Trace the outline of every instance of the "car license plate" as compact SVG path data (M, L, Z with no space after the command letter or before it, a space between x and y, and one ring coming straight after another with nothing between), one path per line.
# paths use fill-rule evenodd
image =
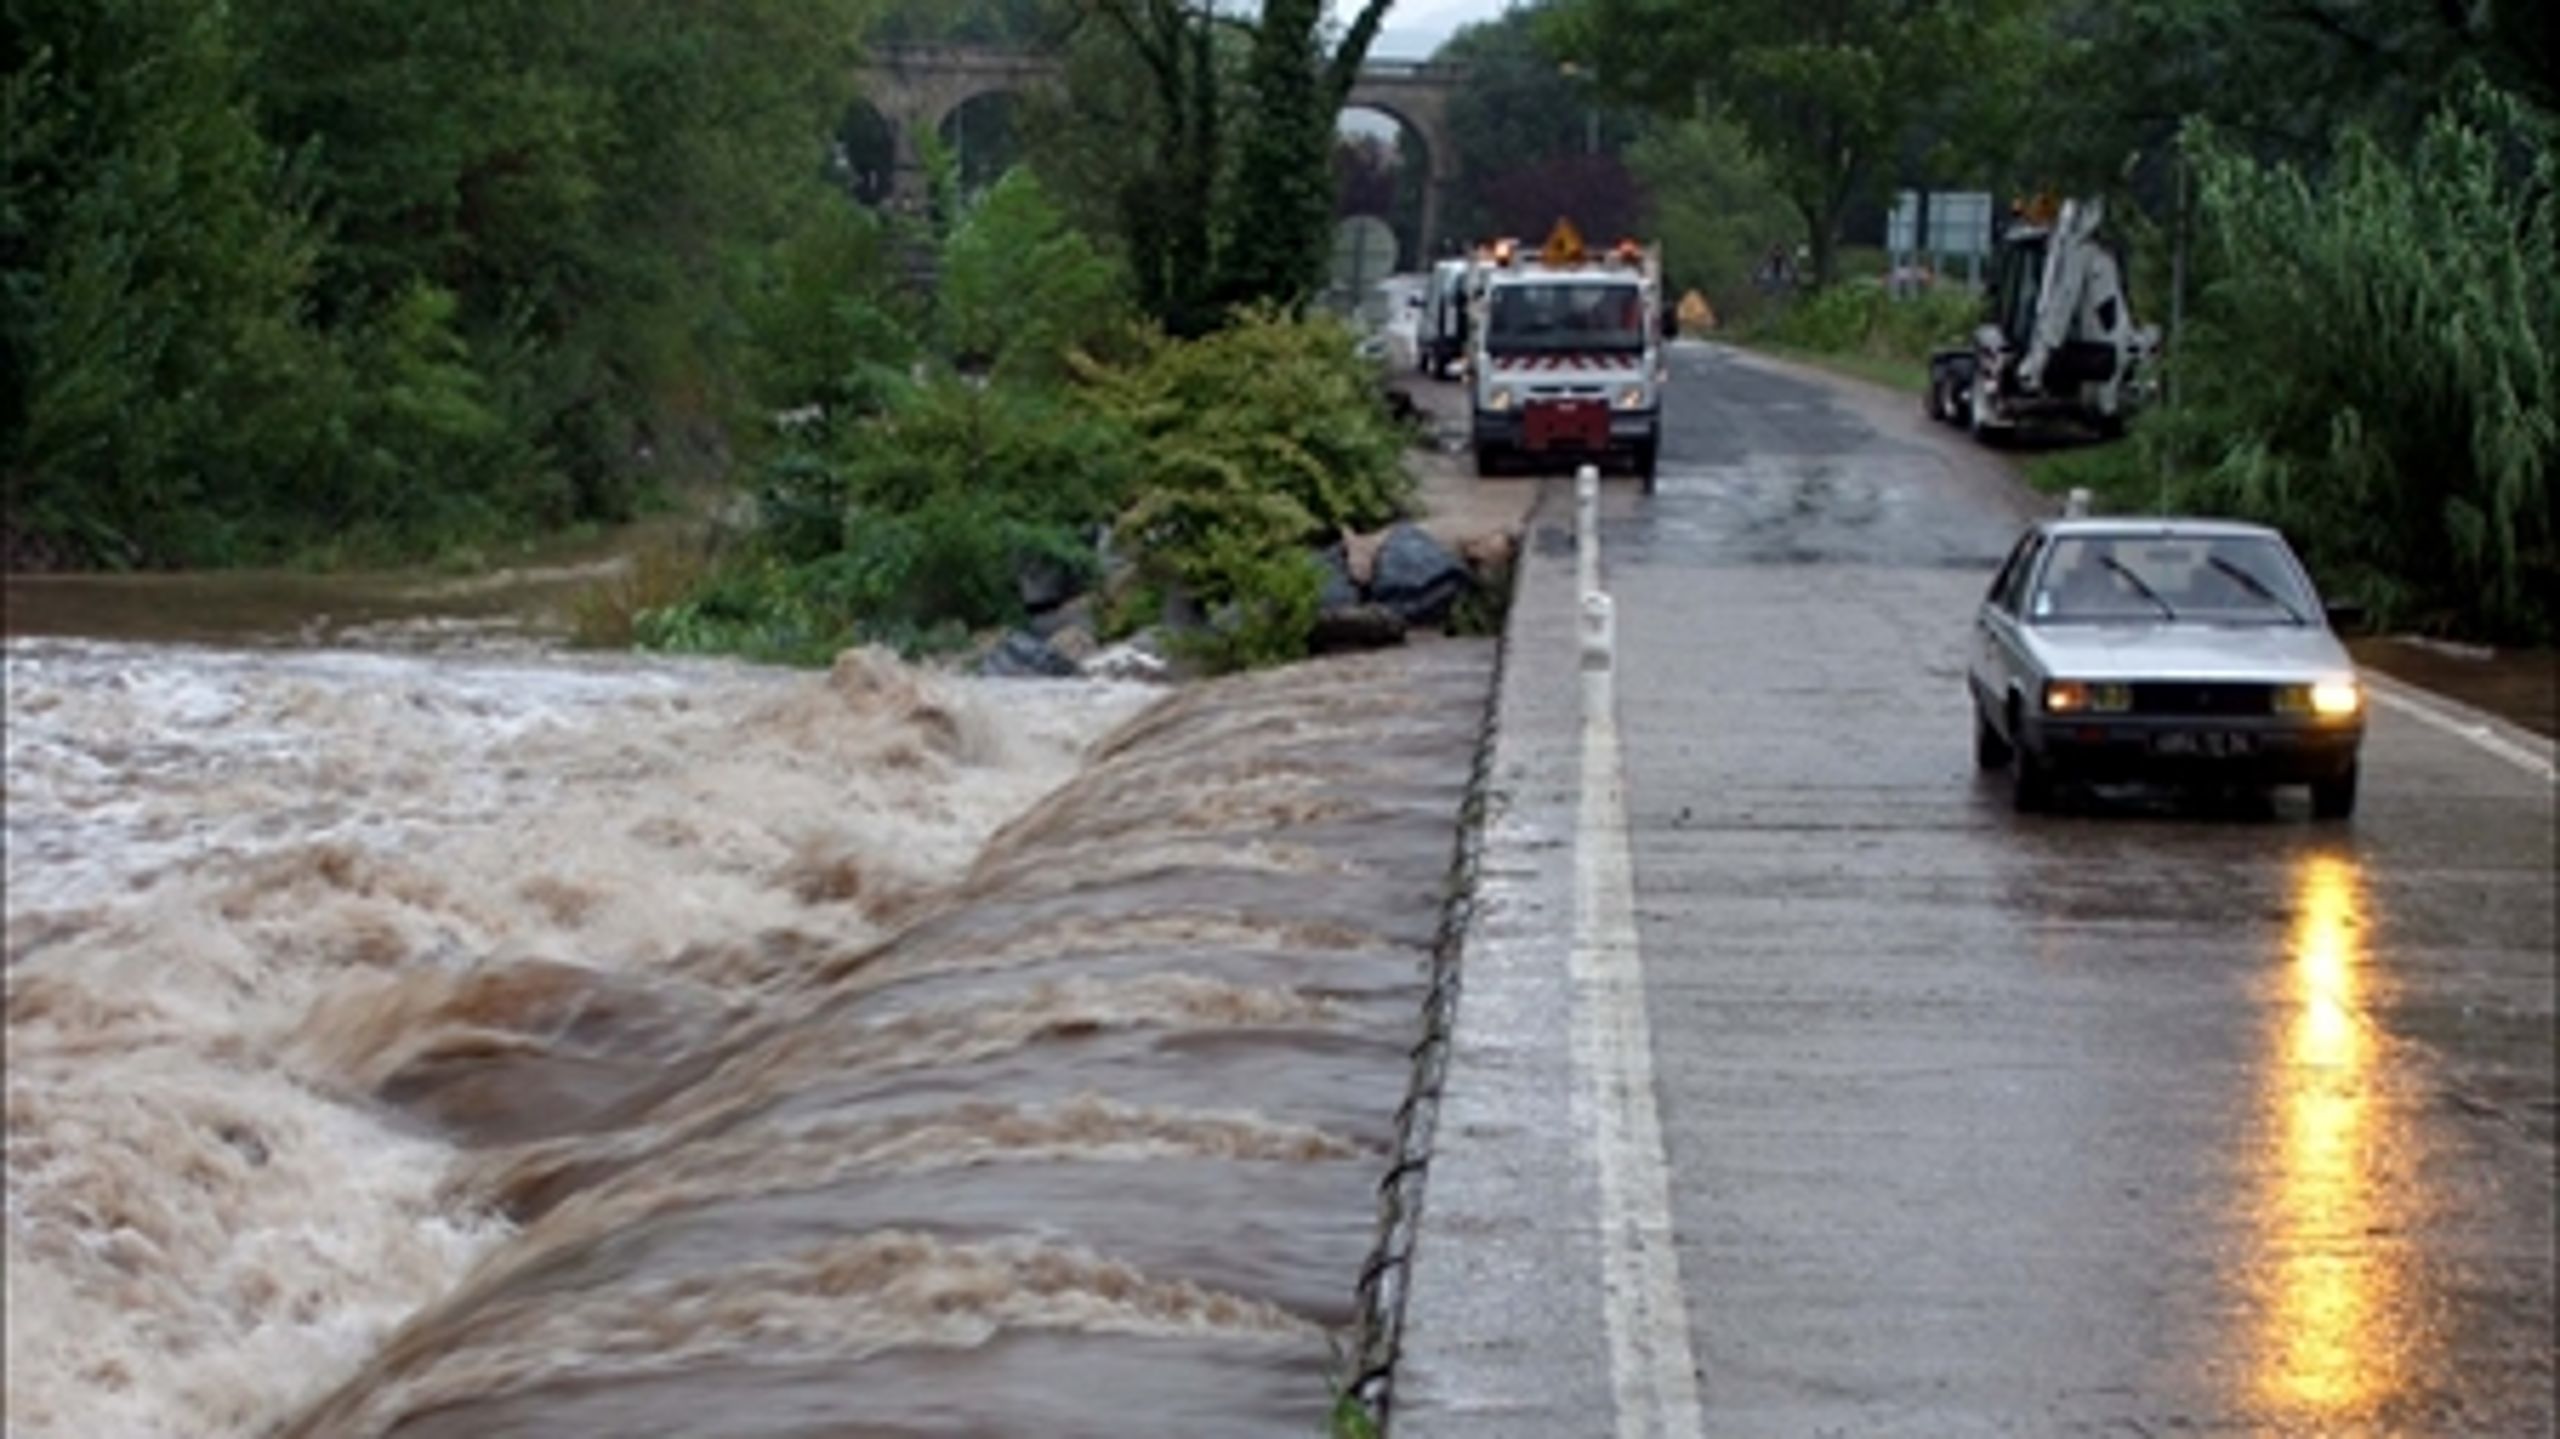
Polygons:
M2153 742L2156 752L2167 755L2214 757L2227 757L2251 754L2255 748L2253 735L2223 731L2170 731L2158 735Z

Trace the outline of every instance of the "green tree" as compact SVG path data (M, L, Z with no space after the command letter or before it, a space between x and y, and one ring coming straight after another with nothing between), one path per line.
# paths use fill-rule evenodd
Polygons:
M2191 120L2211 121L2223 140L2265 160L2322 166L2340 132L2357 126L2396 146L2412 145L2443 96L2482 79L2551 114L2555 92L2553 39L2542 0L2482 0L2454 5L2428 0L2305 0L2281 5L2241 0L2047 0L2036 17L2029 82L2009 86L1969 133L1992 173L2024 186L2078 192L2113 189L2162 214L2174 203L2173 165L2180 133Z
M1585 180L1607 167L1590 163L1596 157L1615 163L1642 130L1640 117L1602 94L1585 68L1562 59L1541 34L1554 0L1539 0L1459 30L1434 58L1466 67L1465 82L1451 98L1448 120L1455 202L1448 220L1453 233L1478 237L1523 232L1535 240L1558 215L1575 211L1575 195L1540 182L1542 178Z
M1218 323L1216 252L1218 202L1228 112L1232 107L1228 57L1214 12L1177 0L1088 0L1090 24L1079 28L1080 43L1070 63L1069 81L1074 97L1074 139L1052 139L1051 155L1069 146L1088 186L1110 193L1114 225L1125 248L1141 305L1172 333L1196 336Z
M1789 233L1797 219L1786 198L1770 184L1737 125L1723 119L1655 125L1630 151L1629 164L1649 199L1645 233L1662 244L1668 281L1675 293L1695 288L1706 294L1720 316L1728 321L1748 319L1760 301L1752 278L1770 245Z
M2485 89L2439 112L2404 155L2364 130L2349 130L2319 173L2254 160L2230 140L2207 133L2196 146L2213 273L2182 368L2182 403L2145 434L2157 458L2185 477L2184 504L2266 517L2300 535L2315 566L2373 600L2388 620L2548 637L2560 567L2552 473L2560 451L2560 165L2550 127L2513 98Z
M1006 380L1046 385L1063 380L1070 357L1106 349L1126 326L1121 275L1066 218L1028 171L1016 168L984 195L943 250L937 304L945 353L956 362Z
M1074 174L1076 187L1108 192L1142 307L1173 333L1196 336L1218 326L1233 306L1264 300L1295 306L1321 281L1334 196L1329 163L1337 116L1393 0L1365 0L1338 37L1327 27L1325 0L1271 0L1256 18L1228 15L1203 0L1082 0L1084 18L1069 65L1070 103L1043 156L1044 165Z
M331 347L303 325L299 306L315 251L274 153L259 136L244 85L244 58L221 10L182 0L22 0L10 14L25 50L7 82L6 188L0 210L0 301L5 301L5 430L0 432L11 561L120 565L218 561L236 556L274 483L309 472L339 378Z
M907 0L890 5L867 37L876 45L959 44L998 47L1037 47L1055 41L1072 17L1066 0Z
M331 323L363 325L422 281L453 295L455 333L569 486L574 512L612 517L628 509L664 436L715 412L734 365L720 320L727 272L738 252L778 241L822 173L825 134L872 6L865 0L750 0L707 8L675 0L465 0L426 8L390 0L255 0L245 6L261 55L256 78L267 127L279 144L307 154L331 240L316 301Z
M2014 84L2001 72L2031 52L2028 0L1953 0L1917 5L1900 0L1724 0L1709 6L1686 0L1558 0L1545 33L1559 54L1592 68L1604 89L1673 116L1721 112L1741 124L1774 183L1796 209L1812 254L1817 284L1832 280L1843 223L1852 207L1894 177L1902 146L1916 129L1973 107Z
M1227 211L1222 293L1230 304L1271 302L1294 307L1312 294L1323 278L1334 199L1329 159L1338 119L1392 0L1365 0L1346 33L1328 47L1325 0L1266 0L1253 31L1246 89L1252 120L1243 130L1236 177Z

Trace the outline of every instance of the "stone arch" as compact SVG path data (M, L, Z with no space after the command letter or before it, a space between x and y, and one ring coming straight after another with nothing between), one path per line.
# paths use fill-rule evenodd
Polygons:
M1431 192L1440 161L1426 132L1399 113L1370 104L1356 103L1344 106L1342 120L1357 114L1375 115L1393 127L1393 191L1380 204L1377 197L1369 197L1372 208L1341 212L1340 219L1363 213L1387 222L1397 232L1400 268L1411 269L1427 264L1430 253ZM1338 133L1353 134L1353 128L1345 124Z
M1453 178L1454 153L1448 122L1448 98L1465 76L1463 68L1425 63L1374 62L1363 68L1345 101L1345 109L1366 109L1388 116L1418 141L1426 163L1417 240L1417 263L1426 264L1444 248L1439 223Z
M829 141L829 172L857 203L876 208L889 202L893 193L898 165L899 135L897 124L872 101L858 96L847 104Z
M993 86L958 96L931 118L931 129L957 162L962 193L971 195L992 185L1021 155L1019 128L1026 97L1019 88Z
M959 104L992 91L1034 92L1058 85L1063 67L1055 56L970 46L925 45L877 48L855 77L861 92L898 132L890 202L903 206L921 205L925 187L916 135L933 131ZM1418 241L1426 257L1440 249L1439 216L1444 210L1454 153L1449 140L1448 99L1467 73L1462 66L1380 61L1364 66L1344 102L1345 108L1372 109L1396 118L1420 137L1429 162Z

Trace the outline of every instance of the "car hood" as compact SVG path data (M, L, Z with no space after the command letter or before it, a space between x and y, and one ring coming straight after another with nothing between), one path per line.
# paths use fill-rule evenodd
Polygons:
M2029 627L2028 639L2048 674L2095 681L2168 680L2310 682L2354 672L2352 662L2334 634L2319 626L2267 625L2222 625L2164 622L2147 624L2066 624Z

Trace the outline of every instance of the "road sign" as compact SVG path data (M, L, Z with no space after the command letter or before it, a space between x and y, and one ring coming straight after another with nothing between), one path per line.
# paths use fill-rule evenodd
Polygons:
M1986 192L1932 192L1929 196L1928 229L1925 246L1917 245L1918 191L1900 190L1888 218L1887 250L1898 255L1921 249L1934 256L1969 258L1988 256L1992 243L1992 196Z

